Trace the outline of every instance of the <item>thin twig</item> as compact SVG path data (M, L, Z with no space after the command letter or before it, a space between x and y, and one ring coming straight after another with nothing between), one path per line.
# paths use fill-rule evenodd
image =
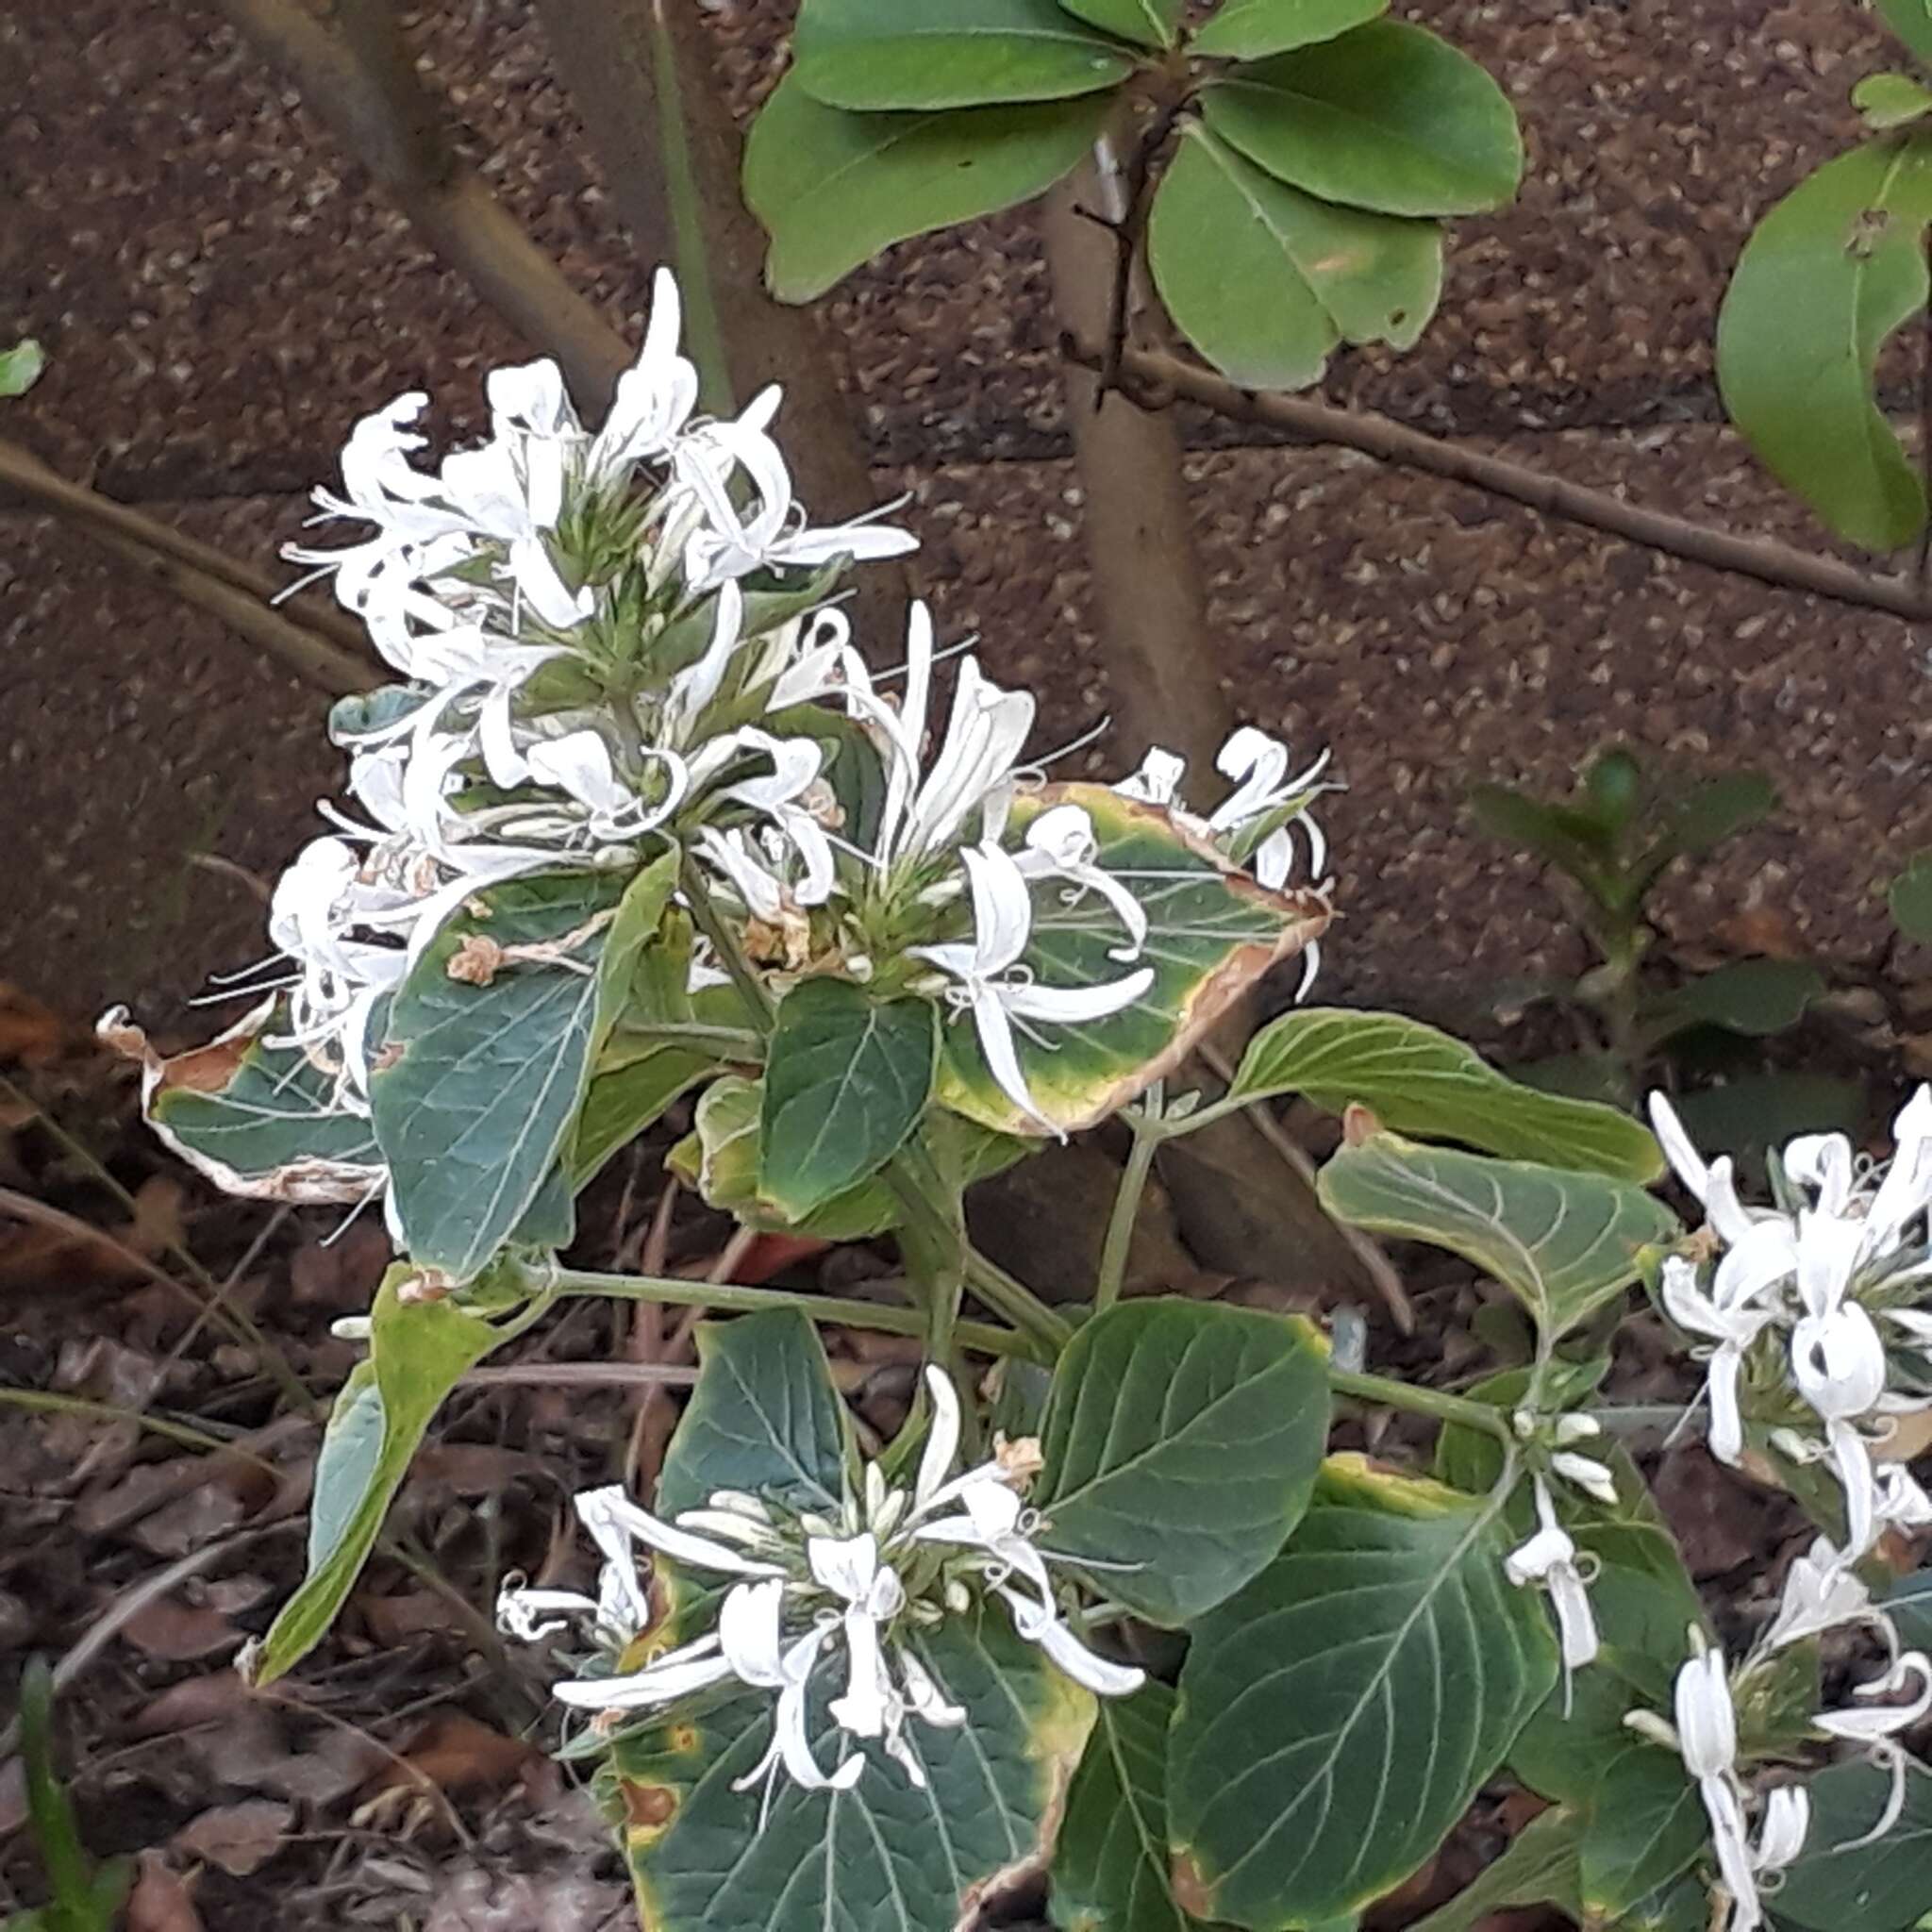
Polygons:
M175 594L212 613L304 679L336 694L370 690L379 680L359 630L343 613L318 608L305 611L300 623L271 605L282 588L273 577L171 526L63 477L18 444L0 439L0 488L58 517L150 575Z
M653 1362L613 1362L534 1363L477 1368L465 1374L457 1385L460 1388L532 1386L591 1387L686 1387L694 1382L697 1371L688 1366L675 1366Z
M1352 448L1382 461L1432 474L1522 504L1549 516L1617 536L1649 549L1776 586L1920 622L1932 618L1932 601L1908 576L1874 574L1776 541L1752 538L1632 504L1624 498L1417 431L1373 412L1345 409L1299 396L1249 391L1175 357L1130 348L1122 355L1121 389L1143 408L1157 412L1180 398L1232 420L1266 426L1305 441ZM1074 365L1094 372L1105 366L1105 345L1075 337L1062 345Z
M441 106L420 80L392 12L393 0L352 0L341 8L344 32L334 32L295 0L220 0L227 18L295 85L304 102L370 171L434 252L467 277L480 298L532 344L555 356L580 408L600 411L631 355L622 336L574 289L555 261L534 243L475 170L456 157Z
M1117 383L1123 357L1128 342L1131 321L1134 267L1152 207L1151 177L1155 161L1166 145L1186 105L1185 96L1162 107L1136 143L1125 175L1124 204L1109 225L1117 248L1109 310L1107 354L1096 382L1092 407L1098 411Z
M1333 1224L1383 1299L1399 1332L1407 1337L1416 1331L1416 1318L1413 1305L1396 1270L1372 1236L1358 1228L1339 1221ZM1313 1162L1263 1102L1252 1102L1241 1109L1243 1115L1271 1149L1313 1190L1317 1176ZM1236 1073L1231 1061L1209 1041L1198 1046L1197 1055L1225 1087L1232 1084Z

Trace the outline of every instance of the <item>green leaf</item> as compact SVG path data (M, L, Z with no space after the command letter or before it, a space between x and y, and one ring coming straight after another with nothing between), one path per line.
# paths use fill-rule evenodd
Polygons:
M1654 1743L1633 1737L1603 1766L1593 1787L1580 1851L1580 1888L1586 1913L1615 1923L1622 1914L1674 1880L1690 1864L1708 1839L1708 1828L1701 1796L1677 1756Z
M1102 1698L1084 1757L1070 1788L1055 1852L1050 1900L1054 1923L1065 1932L1191 1932L1190 1920L1174 1902L1170 1885L1165 1783L1168 1728L1175 1698L1171 1688L1151 1680L1130 1698Z
M1906 869L1893 882L1889 891L1888 901L1892 919L1907 938L1918 941L1932 939L1932 851L1913 855Z
M1482 68L1424 28L1378 19L1328 41L1242 68L1207 89L1203 108L1211 128L1270 174L1325 200L1407 216L1452 215L1502 207L1514 196L1524 158L1515 116L1506 96Z
M428 1424L456 1381L512 1333L445 1300L403 1302L396 1291L416 1271L398 1265L388 1272L374 1303L370 1358L346 1382L330 1420L317 1462L308 1575L277 1615L256 1659L252 1681L263 1685L284 1674L320 1641L347 1597L380 1533L383 1521Z
M765 271L768 289L779 302L810 302L893 242L994 212L1040 195L1080 162L1103 129L1109 104L1104 96L1044 105L888 115L849 113L816 103L789 74L762 108L747 140L743 175L744 198L773 239Z
M1167 48L1174 45L1186 0L1058 0L1064 11L1091 25L1137 44L1154 48Z
M287 1031L286 1004L272 998L207 1046L164 1060L154 1053L138 1028L113 1023L105 1027L109 1043L142 1063L142 1097L146 1120L165 1144L228 1193L305 1204L360 1203L380 1188L386 1171L369 1119L333 1107L334 1078L299 1048L264 1044Z
M1042 1114L1060 1130L1073 1131L1096 1124L1184 1059L1195 1042L1265 971L1320 935L1329 916L1326 907L1311 894L1270 892L1238 871L1202 840L1175 826L1165 811L1091 784L1049 785L1015 803L1010 823L1019 831L1041 810L1067 802L1085 808L1095 828L1098 865L1122 876L1148 914L1149 929L1138 965L1153 969L1154 984L1131 1006L1103 1019L1045 1028L1043 1040L1016 1039L1021 1070ZM1043 986L1090 987L1116 980L1130 969L1111 955L1122 940L1118 921L1094 892L1070 903L1052 885L1036 889L1031 935L1021 963ZM945 1106L999 1133L1037 1136L1043 1130L996 1085L979 1049L970 1016L959 1015L945 1029L938 1096Z
M1324 1206L1338 1218L1372 1231L1444 1247L1487 1271L1520 1298L1547 1336L1555 1340L1583 1323L1638 1275L1641 1249L1682 1233L1674 1215L1643 1191L1608 1177L1418 1145L1391 1133L1379 1132L1336 1152L1321 1174L1318 1189Z
M1902 1649L1926 1650L1932 1647L1932 1564L1897 1578L1877 1593L1896 1627Z
M762 1790L733 1789L766 1751L773 1702L766 1693L739 1698L655 1737L625 1739L615 1752L629 1821L625 1835L641 1923L660 1932L946 1932L966 1920L990 1877L1037 1859L1049 1845L1067 1782L1092 1721L1092 1699L1013 1634L1002 1610L948 1620L927 1633L914 1627L906 1640L945 1696L970 1712L965 1726L943 1728L911 1723L904 1733L926 1780L919 1789L871 1741L861 1745L868 1766L850 1791L808 1792L781 1776L764 1814ZM815 1676L808 1708L808 1731L820 1762L830 1767L851 1744L825 1711L830 1697L843 1688L843 1671L827 1659Z
M1778 794L1771 780L1759 771L1740 770L1706 778L1667 802L1660 814L1663 827L1653 847L1638 864L1635 876L1644 886L1677 858L1706 854L1770 815L1777 808Z
M1863 77L1853 89L1851 98L1870 129L1881 133L1923 118L1932 108L1932 92L1909 76L1892 73L1883 73Z
M595 1075L590 1083L574 1132L569 1161L575 1187L587 1185L609 1158L655 1123L685 1092L719 1069L721 1063L708 1054L667 1043L657 1047L618 1069Z
M1781 1072L1746 1075L1676 1098L1676 1107L1688 1131L1699 1144L1726 1148L1742 1163L1761 1166L1765 1152L1800 1133L1836 1131L1857 1134L1865 1113L1863 1087L1857 1082L1822 1074Z
M1932 64L1932 5L1926 0L1874 0L1876 9L1910 52L1923 62Z
M1441 236L1437 225L1343 208L1317 199L1259 171L1197 123L1191 123L1156 194L1148 235L1149 261L1161 298L1177 325L1225 375L1248 387L1292 390L1316 382L1337 342L1386 341L1398 350L1413 346L1433 313L1441 289Z
M1305 1321L1224 1306L1162 1299L1115 1307L1083 1325L1059 1359L1041 1434L1044 1467L1034 1492L1052 1549L1073 1559L1095 1558L1095 1586L1158 1625L1182 1625L1229 1596L1270 1563L1305 1510L1324 1446L1329 1417L1324 1344Z
M480 894L441 932L393 998L382 1061L369 1082L373 1122L390 1165L394 1206L411 1258L466 1281L489 1262L528 1209L572 1133L597 1046L622 1004L640 951L655 930L675 880L675 857L666 854L626 884L605 874L520 879ZM518 960L512 949L540 948L536 957Z
M1876 1843L1841 1850L1877 1824L1890 1786L1888 1774L1867 1763L1848 1762L1833 1766L1811 1779L1812 1819L1805 1851L1785 1874L1774 1905L1778 1921L1812 1932L1902 1932L1919 1923L1932 1896L1932 1774L1915 1763L1908 1767L1906 1807L1897 1824Z
M1190 38L1189 51L1196 55L1254 60L1332 39L1386 12L1389 0L1224 0L1224 4Z
M17 397L25 393L38 381L45 367L45 355L39 341L29 338L22 341L11 348L0 352L0 398Z
M128 1891L133 1871L125 1858L116 1858L97 1866L85 1850L71 1796L60 1781L55 1753L53 1672L38 1655L27 1660L19 1686L19 1733L27 1815L50 1902L37 1912L8 1916L7 1928L35 1926L42 1932L112 1932Z
M666 1515L700 1506L717 1490L736 1490L771 1496L792 1507L838 1513L844 1494L845 1428L822 1344L810 1322L798 1311L779 1309L701 1325L698 1332L701 1370L694 1391L669 1446L658 1488L658 1508Z
M1549 1903L1578 1919L1582 1914L1578 1869L1582 1819L1574 1810L1554 1807L1536 1816L1512 1840L1507 1849L1457 1896L1408 1928L1408 1932L1469 1932L1495 1912Z
M1572 808L1543 803L1516 789L1494 783L1473 787L1469 798L1472 813L1485 831L1554 864L1599 898L1605 865L1611 856L1611 843L1606 827L1592 815Z
M1455 1139L1499 1157L1541 1159L1545 1165L1586 1170L1641 1183L1660 1174L1663 1162L1652 1134L1619 1109L1527 1089L1492 1069L1472 1049L1445 1033L1396 1014L1307 1008L1288 1014L1259 1031L1250 1042L1228 1094L1251 1100L1296 1091L1331 1113L1359 1103L1396 1131Z
M1724 300L1718 327L1717 368L1725 408L1765 466L1839 534L1872 550L1892 550L1911 541L1924 525L1926 505L1919 476L1872 395L1875 357L1891 332L1924 306L1928 284L1921 242L1932 209L1932 145L1911 140L1862 147L1827 162L1772 209L1750 237Z
M1418 1867L1443 1839L1556 1678L1556 1653L1544 1613L1532 1594L1509 1587L1501 1566L1510 1545L1500 1501L1474 1502L1438 1485L1374 1471L1358 1457L1326 1464L1313 1504L1291 1544L1250 1586L1199 1623L1180 1680L1169 1765L1170 1829L1190 1910L1257 1929L1292 1926L1358 1909Z
M1817 968L1805 961L1765 958L1734 961L1701 975L1644 1009L1641 1020L1647 1038L1659 1042L1690 1028L1708 1024L1751 1037L1770 1037L1796 1024L1809 1006L1825 992L1828 984Z
M1055 0L895 0L887 8L873 0L803 0L795 30L792 71L805 92L829 107L865 111L945 108L1052 100L1109 89L1132 72L1134 62L1119 48L1083 29Z
M924 1113L934 1081L938 1033L937 1008L923 998L877 1001L850 982L822 977L804 981L781 1003L763 1077L759 1194L777 1211L794 1224L838 1194L874 1174L896 1153Z

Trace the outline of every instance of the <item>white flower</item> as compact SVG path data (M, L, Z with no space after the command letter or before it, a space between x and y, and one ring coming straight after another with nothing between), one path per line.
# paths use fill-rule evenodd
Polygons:
M1841 1627L1860 1623L1874 1623L1890 1638L1890 1623L1874 1607L1868 1589L1827 1538L1815 1539L1809 1552L1795 1557L1788 1573L1778 1612L1759 1641L1767 1652Z
M1533 1477L1533 1494L1540 1528L1504 1561L1505 1574L1511 1584L1520 1588L1538 1581L1547 1589L1557 1616L1568 1699L1570 1674L1595 1660L1600 1641L1574 1541L1558 1524L1548 1482L1540 1473Z
M970 1013L992 1078L1016 1107L1048 1131L1064 1138L1063 1131L1041 1111L1019 1062L1014 1028L1032 1033L1028 1024L1074 1024L1112 1015L1140 1000L1155 982L1153 969L1144 967L1117 980L1085 988L1041 985L1020 962L1031 933L1032 910L1026 881L1013 857L990 841L960 852L970 887L974 934L971 943L949 941L912 947L908 952L941 968L956 982L946 995L958 1009Z
M1696 1267L1678 1256L1665 1258L1660 1275L1660 1296L1667 1314L1678 1326L1716 1341L1707 1367L1706 1391L1710 1409L1708 1441L1712 1455L1733 1467L1742 1458L1743 1434L1738 1388L1744 1357L1764 1329L1775 1320L1775 1310L1724 1299L1719 1292L1707 1293L1698 1286Z
M1869 1314L1857 1303L1846 1303L1825 1316L1807 1314L1794 1324L1790 1349L1793 1381L1799 1392L1824 1424L1827 1448L1845 1496L1848 1528L1847 1553L1855 1559L1870 1548L1876 1536L1877 1494L1869 1445L1856 1424L1876 1407L1885 1389L1887 1365L1882 1342Z
M1716 1649L1705 1649L1681 1666L1673 1690L1678 1751L1705 1806L1722 1882L1730 1903L1726 1932L1752 1932L1764 1922L1757 1880L1757 1867L1746 1831L1743 1789L1738 1774L1736 1716L1724 1655ZM1779 1840L1786 1836L1787 1815L1780 1811Z
M1869 1760L1890 1774L1891 1789L1881 1817L1870 1831L1836 1849L1850 1850L1874 1842L1888 1833L1903 1812L1911 1760L1897 1737L1932 1712L1932 1659L1916 1650L1896 1657L1884 1676L1855 1688L1854 1697L1874 1698L1908 1692L1915 1677L1919 1688L1905 1704L1820 1712L1813 1718L1814 1726L1832 1738L1865 1746Z
M1144 1674L1091 1651L1060 1615L1045 1553L1031 1539L1038 1523L1016 1491L1038 1460L1006 1451L979 1467L952 1475L961 1428L958 1397L941 1371L925 1372L933 1417L912 1490L893 1488L877 1463L867 1465L858 1494L846 1494L838 1520L787 1512L752 1495L724 1491L666 1523L610 1488L581 1494L576 1510L606 1557L599 1599L513 1586L498 1600L501 1623L517 1636L547 1637L569 1616L592 1618L612 1650L629 1645L650 1624L648 1598L637 1577L636 1543L685 1566L730 1578L714 1629L629 1673L566 1679L554 1690L571 1707L608 1711L658 1711L696 1691L730 1682L773 1694L773 1733L767 1751L738 1788L765 1783L781 1770L804 1789L847 1788L863 1773L863 1755L847 1751L829 1772L818 1760L809 1723L809 1687L823 1654L842 1648L843 1684L825 1708L840 1740L875 1740L914 1786L926 1780L912 1724L953 1729L969 1722L918 1653L918 1635L969 1607L974 1594L999 1597L1018 1630L1070 1676L1104 1695L1137 1690Z
M987 680L971 656L960 659L949 721L938 753L922 778L922 750L929 701L934 653L930 613L923 603L914 603L909 616L905 694L888 758L887 789L873 857L883 874L902 859L923 858L953 842L974 812L992 808L995 823L981 826L983 838L996 838L1017 761L1034 722L1035 701L1029 693L1006 691Z

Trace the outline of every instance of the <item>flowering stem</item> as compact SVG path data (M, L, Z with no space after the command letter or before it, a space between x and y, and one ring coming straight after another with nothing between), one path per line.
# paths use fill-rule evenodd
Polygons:
M532 1290L549 1286L563 1296L601 1295L615 1299L712 1308L727 1312L756 1313L779 1308L796 1309L814 1321L924 1339L928 1324L924 1311L852 1299L673 1277L643 1276L538 1266L524 1269L524 1285ZM990 1355L1050 1361L1052 1353L1030 1336L988 1324L961 1321L953 1331L958 1345Z
M728 927L717 917L703 878L688 853L681 867L681 890L695 926L708 940L730 975L760 1033L769 1033L774 1023L774 1008L768 992Z
M1116 1195L1106 1234L1093 1296L1095 1313L1109 1307L1119 1297L1130 1254L1133 1233L1146 1181L1162 1135L1160 1083L1157 1082L1142 1106L1126 1116L1132 1134L1132 1143Z
M965 1282L983 1302L1025 1332L1037 1345L1044 1344L1049 1364L1072 1338L1073 1326L1025 1287L968 1243L964 1255ZM964 1342L967 1324L961 1324L958 1338Z
M1336 1393L1423 1415L1448 1424L1475 1428L1513 1447L1513 1441L1506 1416L1490 1406L1368 1373L1340 1370L1331 1365L1327 1371L1330 1389Z

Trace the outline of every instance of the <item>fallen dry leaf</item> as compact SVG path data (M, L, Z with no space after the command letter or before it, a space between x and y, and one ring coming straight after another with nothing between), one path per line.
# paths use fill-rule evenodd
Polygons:
M247 1876L274 1857L285 1841L294 1812L291 1803L257 1799L211 1808L199 1815L175 1834L173 1844L178 1850L213 1864L234 1876Z
M71 1051L88 1051L92 1045L90 1032L74 1024L14 986L0 981L0 1065L12 1064L30 1066L46 1063Z
M126 1907L125 1932L204 1932L203 1923L195 1907L189 1883L172 1871L159 1852L149 1850L140 1854L139 1874Z
M373 1782L378 1790L425 1779L441 1791L449 1792L502 1790L545 1760L541 1752L526 1741L510 1737L460 1711L449 1711L432 1718L403 1753L401 1764L390 1764Z
M240 1644L244 1638L226 1616L209 1606L186 1603L175 1596L165 1596L148 1604L122 1624L119 1637L149 1657L178 1662L196 1660Z

